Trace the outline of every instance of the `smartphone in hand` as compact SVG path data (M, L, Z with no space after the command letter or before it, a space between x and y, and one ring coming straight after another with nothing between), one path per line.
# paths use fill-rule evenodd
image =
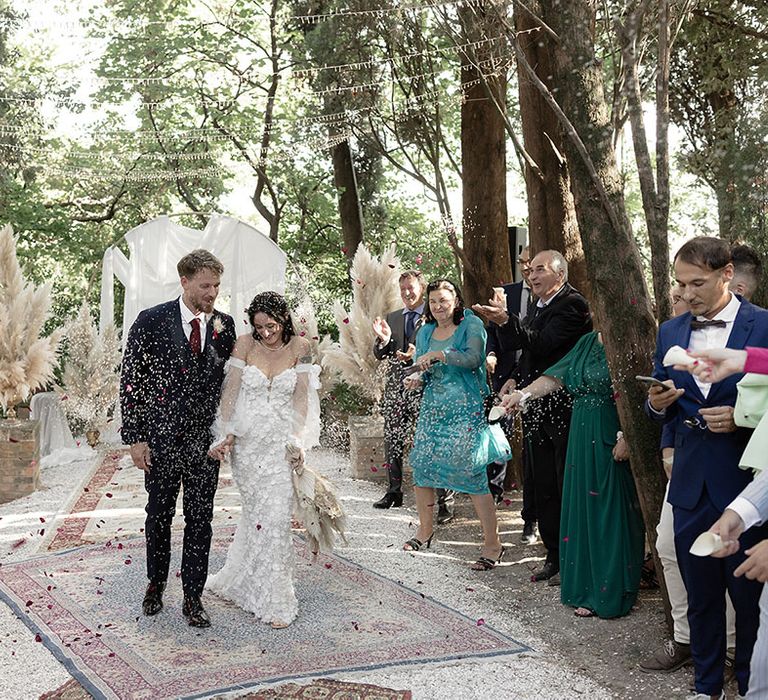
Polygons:
M664 391L673 390L674 388L673 386L669 386L658 379L650 376L637 375L635 378L636 380L649 386L657 386L663 389Z

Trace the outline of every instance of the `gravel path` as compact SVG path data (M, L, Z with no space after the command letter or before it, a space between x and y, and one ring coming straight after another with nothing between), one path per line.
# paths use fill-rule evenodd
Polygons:
M671 698L684 697L688 679L685 671L666 677L650 677L635 671L636 657L646 654L663 636L662 617L651 599L641 620L635 612L622 621L574 620L571 612L559 604L557 588L530 585L528 572L543 560L543 548L517 545L521 525L516 502L500 509L501 536L510 551L502 565L492 572L471 572L467 566L479 553L480 532L467 499L457 503L458 518L437 532L438 540L430 550L414 554L403 552L400 545L413 534L415 511L410 507L376 512L370 504L382 494L381 485L350 479L347 457L329 450L316 450L309 462L336 482L349 517L349 544L339 549L338 554L435 599L532 647L532 652L484 660L405 666L335 676L340 679L413 690L414 700L444 700L448 698L628 698L649 696ZM0 564L36 554L44 536L40 532L54 521L56 514L81 487L93 463L80 463L44 467L42 478L44 488L26 498L0 506ZM70 676L21 621L4 604L0 609L0 699L33 699L63 684ZM645 628L645 639L635 640L638 621ZM133 513L137 533L141 523L141 513ZM123 478L136 478L127 469Z

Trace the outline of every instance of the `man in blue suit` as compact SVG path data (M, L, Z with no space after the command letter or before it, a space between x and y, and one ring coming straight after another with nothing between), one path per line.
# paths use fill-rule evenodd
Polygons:
M171 527L180 488L183 484L184 531L181 576L184 597L183 613L191 627L209 627L210 621L200 600L208 572L208 559L212 533L213 501L218 481L219 463L207 456L212 439L210 430L218 406L225 365L236 339L233 318L212 308L218 293L223 266L209 251L198 249L181 258L177 266L183 292L179 298L143 311L131 327L125 347L121 379L122 439L129 446L133 463L145 473L145 486L148 496L145 527L148 585L142 607L145 615L156 615L163 607L162 597L168 577L171 551Z
M688 596L688 614L697 698L721 698L726 647L725 594L727 588L736 612L736 646L735 669L740 694L746 695L749 679L749 662L757 631L760 584L732 575L744 558L740 552L722 559L694 556L688 551L698 535L707 530L752 479L751 473L740 469L738 463L751 431L737 427L732 419L739 374L710 385L686 372L663 366L662 359L674 344L694 351L725 347L741 349L748 345L768 346L768 312L740 299L727 289L734 272L728 244L718 238L698 237L685 244L675 256L675 275L690 312L666 321L659 330L653 374L670 388L651 387L646 409L655 420L674 423L675 454L668 499L673 508L676 552ZM745 550L767 535L762 527L744 534L741 545Z

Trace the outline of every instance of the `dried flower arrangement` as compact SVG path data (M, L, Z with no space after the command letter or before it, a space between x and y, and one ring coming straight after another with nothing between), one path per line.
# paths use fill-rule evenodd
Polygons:
M106 327L101 336L91 316L89 304L83 303L76 317L66 328L66 340L68 356L65 362L62 386L56 388L61 397L63 409L74 435L103 430L108 420L109 412L113 409L119 394L119 366L121 358L119 334L113 323Z
M41 337L42 329L50 314L51 304L51 282L38 286L24 280L16 255L16 240L11 225L6 225L0 231L0 403L8 418L16 418L15 407L19 402L27 400L32 392L46 385L52 380L57 362L57 355L63 331L59 328L47 337Z

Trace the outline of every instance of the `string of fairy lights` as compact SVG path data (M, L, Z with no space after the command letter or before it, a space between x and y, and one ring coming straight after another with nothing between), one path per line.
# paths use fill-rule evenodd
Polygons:
M302 143L317 150L331 149L350 138L357 123L382 117L374 103L379 96L386 96L393 112L386 117L393 122L409 120L415 112L459 104L465 99L468 88L507 71L511 60L503 54L503 39L493 37L442 47L430 47L387 57L354 62L292 68L277 72L256 70L253 66L241 72L229 71L232 81L261 85L277 79L293 80L298 87L323 74L333 74L335 85L303 91L303 98L318 105L317 113L301 117L276 113L265 124L249 127L239 126L234 134L221 125L172 130L100 128L79 130L79 135L100 146L95 150L72 149L63 152L58 142L45 143L41 126L0 121L0 152L7 150L29 159L34 166L53 174L84 180L118 180L126 182L157 182L184 179L202 179L226 176L229 170L216 164L222 146L236 147L242 156L243 148L257 141L258 154L252 158L260 166L281 156L274 140L288 122L309 131ZM221 76L217 76L219 93L207 94L202 76L195 75L196 83L168 93L169 75L98 76L97 83L122 86L141 99L132 98L138 108L153 110L165 108L175 99L195 95L207 111L216 109L220 120L236 109L242 97L222 94ZM430 12L461 6L478 6L481 0L430 0L372 9L345 9L319 14L295 15L290 19L303 26L350 18L384 18L402 14ZM60 109L101 111L116 107L116 102L88 100L36 93L17 95L0 93L0 103L12 111L48 107ZM409 63L416 64L453 54L464 56L480 51L493 53L494 58L453 67L413 73L404 70ZM183 28L185 21L129 21L124 22L115 29L143 31L149 28ZM442 81L449 85L451 71L479 70L480 78L462 81L458 89L442 89L435 87ZM264 106L285 98L278 93L258 97L248 94L249 106ZM144 87L167 93L161 99L156 95L146 99L139 92ZM322 109L348 100L352 107L329 112ZM372 77L362 82L359 78L360 71L369 71ZM147 150L150 144L159 145L163 152ZM261 140L270 136L268 148L261 147ZM69 26L63 21L59 27L62 32ZM194 27L208 26L202 19ZM325 134L310 133L325 129Z

